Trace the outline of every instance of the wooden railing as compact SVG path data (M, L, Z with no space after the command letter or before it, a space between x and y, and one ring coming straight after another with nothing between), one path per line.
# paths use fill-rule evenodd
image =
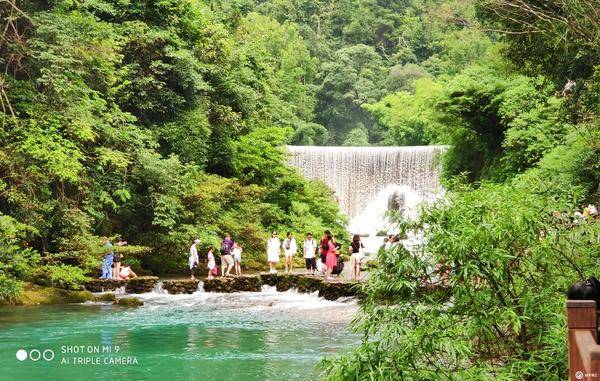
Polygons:
M569 380L574 381L587 380L593 380L600 381L600 345L598 345L598 312L595 301L589 300L567 300L567 309L568 343L569 367Z

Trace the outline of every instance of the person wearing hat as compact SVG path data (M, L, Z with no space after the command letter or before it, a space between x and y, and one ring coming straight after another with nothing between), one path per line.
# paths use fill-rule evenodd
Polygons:
M197 244L201 243L199 239L194 239L194 240L189 250L189 266L191 274L191 279L195 281L194 273L195 275L195 270L199 265L199 261L197 245Z
M281 248L281 243L278 237L276 231L272 231L271 237L269 239L267 243L267 255L270 268L270 274L277 274L276 265L279 261L279 259Z

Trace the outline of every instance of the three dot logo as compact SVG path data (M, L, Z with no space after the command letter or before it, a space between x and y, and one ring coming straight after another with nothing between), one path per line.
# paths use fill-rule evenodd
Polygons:
M579 380L583 379L584 375L582 371L578 371L575 373L575 377L578 381Z
M17 360L23 362L28 358L34 362L38 361L42 359L49 362L53 360L55 356L54 351L50 349L46 349L42 351L37 349L33 349L28 352L24 349L19 349L16 353Z

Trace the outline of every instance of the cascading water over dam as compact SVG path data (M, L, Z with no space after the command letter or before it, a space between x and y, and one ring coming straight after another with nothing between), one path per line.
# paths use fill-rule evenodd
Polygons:
M321 180L333 190L341 208L351 219L350 228L351 232L369 235L376 235L376 230L381 228L383 215L389 208L406 210L423 200L431 199L442 191L439 181L440 165L440 158L446 147L442 146L380 147L335 147L313 146L287 146L290 155L289 163L296 168L307 178Z

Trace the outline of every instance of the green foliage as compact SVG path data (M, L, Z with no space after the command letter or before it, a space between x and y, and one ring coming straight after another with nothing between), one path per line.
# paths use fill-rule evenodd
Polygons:
M443 88L441 84L427 78L423 78L413 82L414 94L403 92L388 95L375 104L366 104L362 107L370 112L376 118L385 131L382 143L388 145L427 145L441 140L443 126L440 122L440 113L435 108L435 104L441 97L443 93Z
M138 249L126 248L133 261L154 271L184 269L189 240L199 236L205 244L217 244L221 233L231 230L248 246L248 254L262 258L264 233L274 225L291 230L292 201L310 205L308 219L338 226L341 219L329 192L305 190L312 186L285 166L285 151L280 147L292 139L308 145L327 141L327 129L313 122L315 102L317 63L296 24L277 21L267 16L251 12L251 3L238 2L220 7L194 0L173 0L141 2L57 2L42 6L34 2L22 5L27 15L13 30L5 19L1 25L10 31L10 45L0 41L2 123L0 127L0 212L31 230L31 249L21 249L22 236L3 245L0 269L16 277L26 279L39 264L50 266L50 272L69 272L61 265L79 267L85 275L96 275L103 255L99 236L114 236L117 232ZM326 202L330 217L322 219L318 202Z
M348 133L343 143L344 146L369 146L368 131L365 127L361 126L353 129Z
M421 229L427 224L426 243L414 253L402 250L380 253L380 265L366 285L360 313L353 327L364 335L363 343L356 350L335 360L326 360L323 365L331 380L368 379L378 380L413 379L467 380L508 379L556 380L566 378L566 355L564 301L565 290L574 282L599 271L598 262L600 224L592 219L575 224L555 217L556 211L571 210L580 205L593 181L579 178L576 168L585 162L586 156L577 151L580 147L559 147L555 154L570 158L569 165L557 172L554 160L543 160L540 167L503 184L483 183L476 191L469 187L457 187L418 221L400 223L403 229Z
M13 303L17 301L23 290L21 282L11 277L4 274L0 273L0 302L4 304L5 303Z
M38 264L40 258L38 253L34 250L28 247L25 241L35 230L28 226L17 221L12 217L0 214L0 274L9 277L13 277L21 279L25 279L29 277L33 268ZM5 282L9 282L8 278L5 278Z
M61 288L65 289L78 290L82 289L82 283L91 279L84 275L84 273L82 269L78 267L62 264L58 265L46 265L38 268L34 276L34 281L39 284Z
M363 120L368 118L361 113L360 104L377 101L383 94L384 71L380 57L372 47L364 45L356 45L343 48L335 52L331 60L322 64L322 69L319 75L322 82L319 93L319 101L316 107L317 121L329 127L331 142L336 143L341 142L344 134L354 128Z
M536 79L517 75L507 77L488 67L475 66L465 70L448 83L444 97L435 105L443 111L441 120L447 127L445 132L452 146L445 157L445 173L448 178L465 172L470 181L486 178L500 180L531 167L549 150L563 141L568 131L567 125L561 120L560 100L552 97L552 85L542 77Z

